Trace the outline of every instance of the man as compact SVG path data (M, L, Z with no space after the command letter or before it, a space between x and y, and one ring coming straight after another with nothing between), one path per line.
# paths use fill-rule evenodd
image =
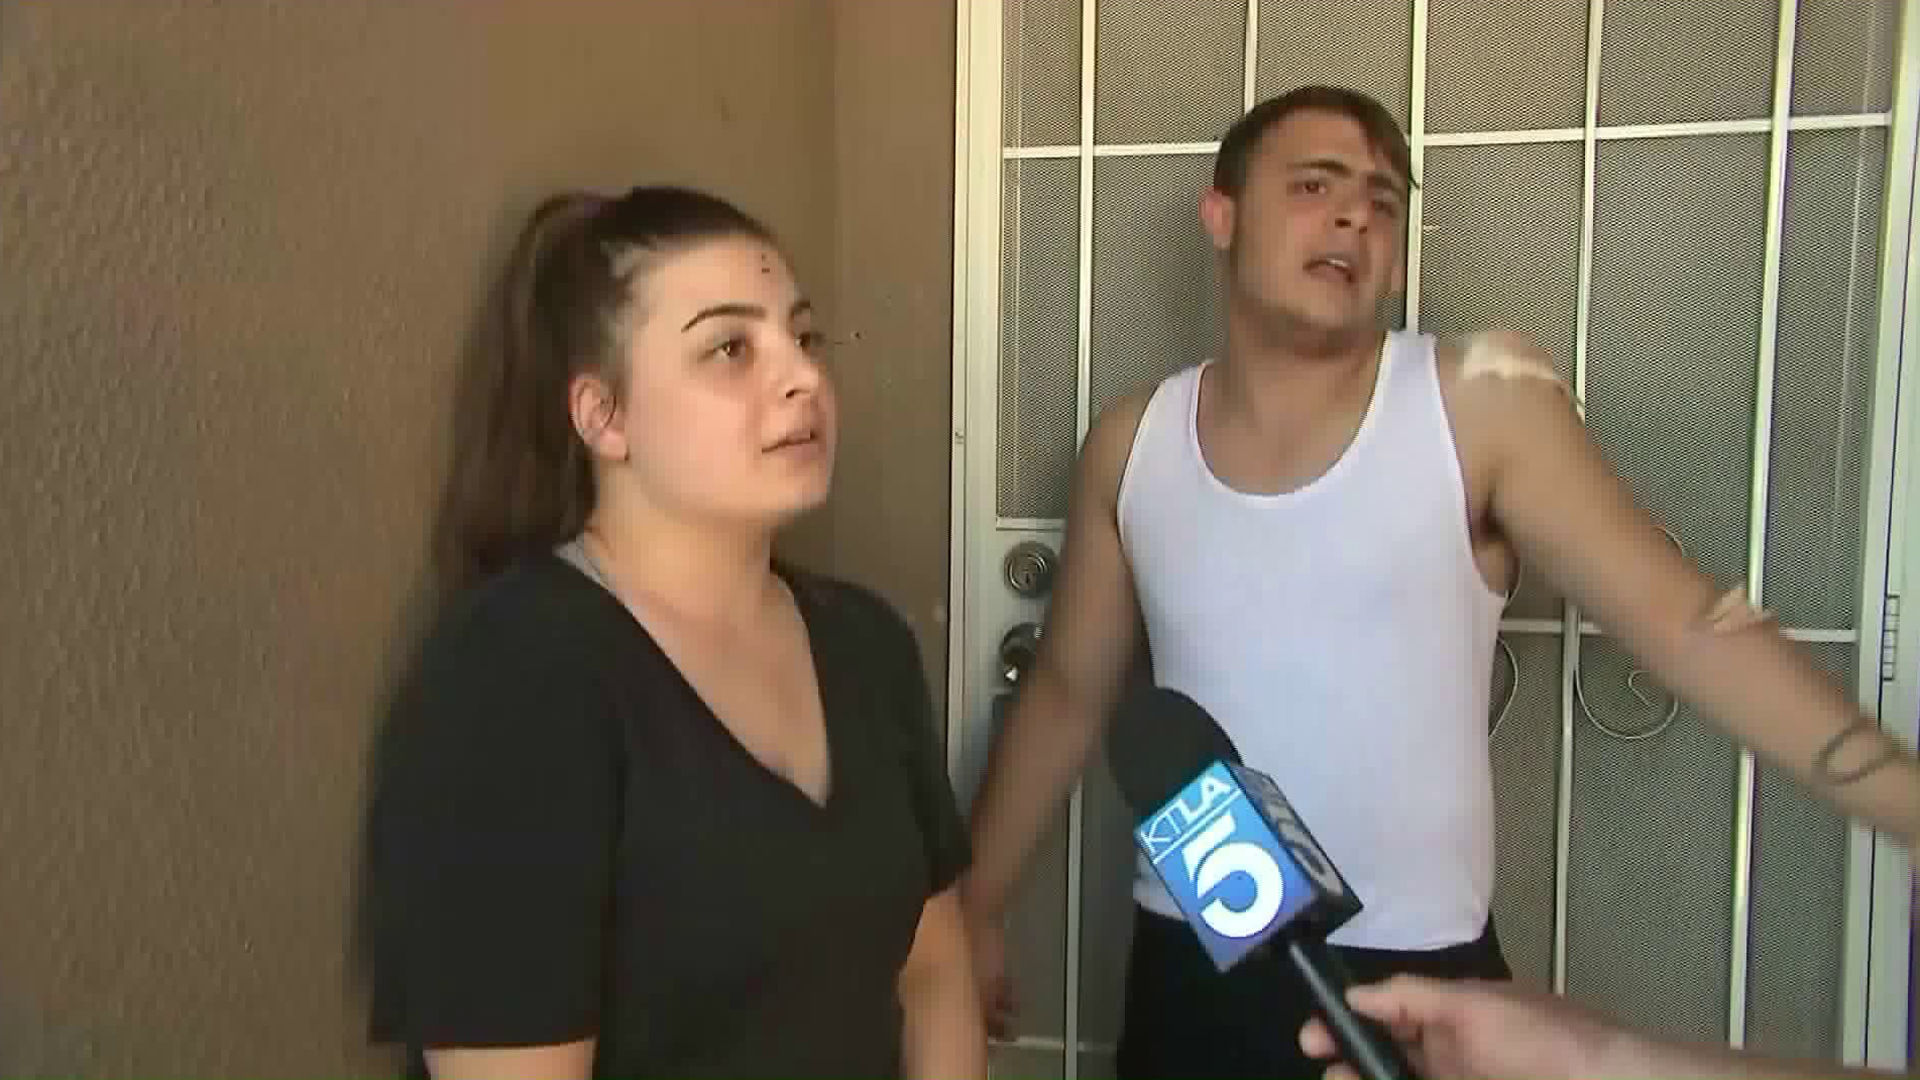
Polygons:
M1687 702L1842 807L1907 839L1920 830L1920 770L1735 589L1722 589L1684 560L1630 496L1583 430L1574 402L1539 349L1509 333L1448 340L1386 329L1384 313L1402 286L1411 154L1391 115L1364 94L1315 86L1255 107L1225 134L1200 219L1221 260L1226 352L1106 410L1085 441L1075 470L1059 580L1038 654L992 754L972 821L976 860L962 887L989 1014L1004 1019L1004 904L1039 834L1094 748L1145 633L1156 682L1188 693L1217 717L1252 767L1273 774L1367 906L1333 938L1361 982L1404 971L1445 977L1508 976L1489 918L1494 872L1494 813L1486 735L1491 658L1505 593L1522 561L1558 586ZM1278 961L1249 961L1218 975L1150 872L1141 872L1118 1069L1122 1075L1313 1075L1294 1038L1311 1005Z
M1419 1074L1432 1080L1589 1080L1596 1077L1656 1080L1801 1080L1814 1076L1852 1080L1886 1080L1899 1074L1881 1070L1784 1060L1720 1045L1694 1044L1632 1032L1558 997L1485 982L1436 980L1400 974L1380 984L1352 988L1347 997L1356 1010L1385 1024ZM1313 1018L1300 1033L1302 1047L1311 1058L1336 1058L1339 1050L1323 1022ZM1325 1080L1360 1080L1351 1066L1343 1062L1328 1068Z

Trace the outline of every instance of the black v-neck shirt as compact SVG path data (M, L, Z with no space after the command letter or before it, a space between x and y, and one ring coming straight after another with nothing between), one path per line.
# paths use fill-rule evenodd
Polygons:
M748 754L615 596L555 555L519 565L452 604L431 633L401 692L382 752L370 824L374 1039L405 1044L418 1071L422 1046L534 1046L597 1037L595 1076L879 1077L900 1075L902 1017L895 987L925 900L954 882L968 859L966 838L946 776L917 649L907 624L872 592L782 567L808 629L829 740L832 785L822 805Z

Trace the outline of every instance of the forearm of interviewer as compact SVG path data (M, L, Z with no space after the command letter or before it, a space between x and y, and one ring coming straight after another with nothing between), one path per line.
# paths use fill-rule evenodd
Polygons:
M903 1014L902 1053L904 1074L920 1080L955 1080L986 1077L986 1034L970 969L969 951L956 890L950 888L930 899L924 907L911 951L898 983Z
M1662 1078L1669 1080L1889 1080L1894 1080L1907 1074L1871 1068L1802 1060L1798 1061L1729 1048L1723 1044L1691 1043L1620 1031L1610 1043L1601 1061L1593 1063L1588 1074L1598 1076Z

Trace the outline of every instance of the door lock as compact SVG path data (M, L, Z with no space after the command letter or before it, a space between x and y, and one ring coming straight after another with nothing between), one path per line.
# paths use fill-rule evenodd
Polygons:
M1002 638L997 651L1002 680L1009 685L1016 684L1022 676L1031 666L1037 654L1041 627L1035 622L1022 622L1011 627Z
M1049 589L1056 571L1057 559L1051 548L1038 541L1029 540L1017 544L1008 551L1003 562L1004 577L1009 587L1018 595L1029 598L1036 598L1045 594Z

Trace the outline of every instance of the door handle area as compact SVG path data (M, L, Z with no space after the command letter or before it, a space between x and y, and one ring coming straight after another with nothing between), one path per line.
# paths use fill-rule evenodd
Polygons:
M1003 561L1003 574L1006 584L1016 595L1031 599L1042 597L1049 591L1057 570L1057 557L1050 547L1038 541L1030 540L1014 545L1007 553Z
M1031 666L1037 654L1041 626L1034 622L1022 622L1013 626L1003 635L997 650L1002 681L1008 685L1015 685Z

